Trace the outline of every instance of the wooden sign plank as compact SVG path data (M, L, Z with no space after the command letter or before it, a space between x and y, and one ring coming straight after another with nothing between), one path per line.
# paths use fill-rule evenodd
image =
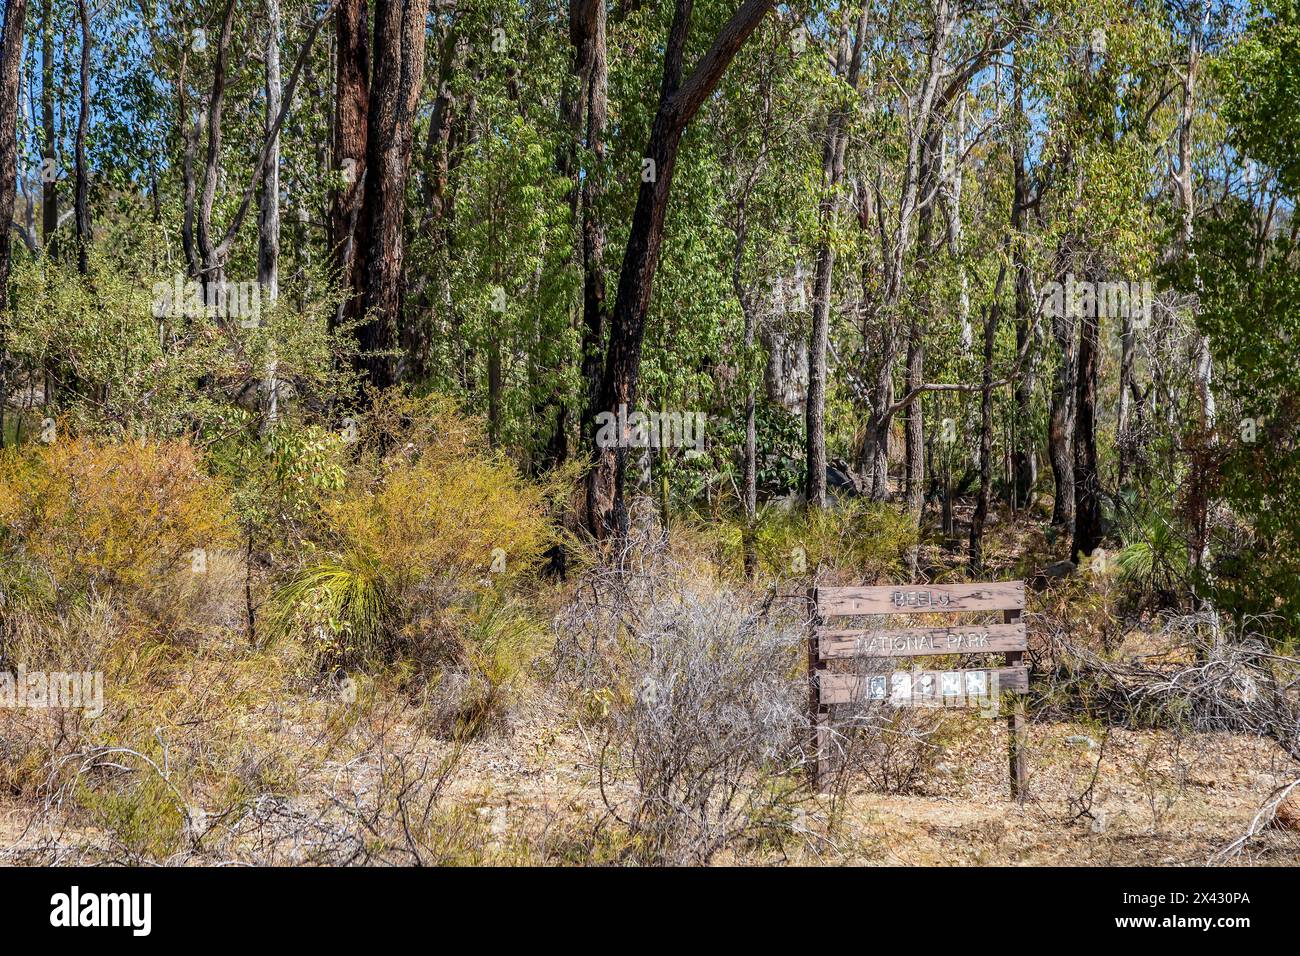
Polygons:
M1027 649L1025 625L1021 623L940 627L919 627L892 629L862 630L821 628L817 630L821 659L863 657L902 657L950 654L997 653Z
M821 704L884 703L899 706L952 706L954 701L961 701L956 706L979 706L980 702L988 700L992 691L1022 693L1028 691L1028 667L1022 666L986 669L892 671L878 675L840 674L821 672L818 676Z
M863 587L829 587L817 589L817 605L822 617L836 616L1022 610L1025 605L1025 589L1023 581L988 583L881 586Z

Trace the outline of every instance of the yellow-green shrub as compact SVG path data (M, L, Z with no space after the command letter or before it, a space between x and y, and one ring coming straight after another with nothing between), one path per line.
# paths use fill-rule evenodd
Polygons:
M0 579L11 614L58 615L94 596L120 595L121 609L140 620L153 620L157 631L171 634L224 613L219 606L234 590L238 573L226 551L234 542L224 489L205 474L195 449L183 442L104 444L69 437L47 445L11 449L0 457Z
M386 395L360 423L358 453L343 487L325 497L320 507L306 559L277 594L279 630L292 630L314 642L322 664L373 664L405 657L451 660L465 657L458 648L461 628L452 609L471 607L477 598L529 573L554 537L547 515L550 486L525 481L504 457L491 449L479 422L459 416L449 402L439 398L412 399Z

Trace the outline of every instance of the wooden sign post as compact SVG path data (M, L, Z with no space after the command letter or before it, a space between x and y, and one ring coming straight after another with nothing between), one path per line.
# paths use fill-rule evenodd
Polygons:
M1008 717L1011 796L1023 800L1027 773L1025 749L1024 703L1019 696L1028 690L1028 668L1022 663L1027 645L1023 615L1025 596L1023 581L981 584L810 588L811 626L808 648L810 747L815 757L810 768L814 790L822 791L829 772L831 706L874 701L895 706L978 706L1007 690L1018 696ZM832 671L830 664L836 660L890 659L989 653L1005 654L1005 666L998 668L900 671L867 675ZM1002 623L919 627L859 628L829 626L832 618L929 613L951 614L1002 611Z

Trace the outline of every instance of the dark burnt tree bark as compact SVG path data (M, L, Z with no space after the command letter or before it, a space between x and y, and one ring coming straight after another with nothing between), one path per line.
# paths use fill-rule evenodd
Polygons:
M608 116L607 14L603 0L572 0L570 15L570 38L574 49L573 72L577 78L576 105L571 113L573 155L583 140L593 163L582 169L572 154L569 161L575 182L573 197L575 211L580 210L581 256L583 283L580 372L584 388L579 426L583 447L594 447L595 429L602 384L602 358L608 323L604 261L606 234L601 207L606 185L606 132ZM598 472L592 469L586 477L584 491L589 524L598 507ZM580 191L575 180L581 178Z
M1096 308L1085 308L1081 317L1076 388L1073 474L1075 501L1075 517L1072 556L1090 555L1102 540L1100 486L1096 438L1096 407L1100 344L1099 339L1100 324Z
M75 143L75 221L78 270L83 276L88 274L88 252L91 236L91 227L89 207L89 174L85 151L90 109L90 48L91 44L90 23L86 0L77 0L77 10L80 27L79 102L78 122Z
M601 409L616 410L621 405L636 407L641 351L677 153L684 131L707 97L713 92L726 68L776 0L746 0L721 29L712 44L688 77L683 81L683 56L693 8L692 0L677 0L664 57L664 69L659 102L644 157L653 163L654 176L641 183L622 264L610 330L601 389ZM627 449L619 448L596 449L598 476L597 508L590 516L595 534L626 534L628 522L623 492L626 478Z
M26 0L8 0L5 9L3 33L0 37L0 221L3 225L0 236L0 314L8 309L8 282L11 270L12 232L9 226L13 219L17 176L17 141L16 126L19 82L26 11ZM7 344L0 332L0 447L4 446L4 429L3 410L7 395Z
M984 323L979 472L980 481L976 507L971 520L969 546L969 569L972 577L977 577L983 573L982 542L984 528L991 505L992 490L993 378L993 358L997 329L1001 313L1000 294L1005 274L1005 264L998 277L993 299L986 307Z
M331 198L329 225L329 243L336 275L348 293L335 316L335 324L358 317L360 283L355 267L355 232L365 175L370 75L369 31L366 0L340 0L335 13L336 52L335 104L333 126L332 164L343 176L343 186Z
M405 186L410 162L415 112L422 84L428 0L376 0L374 11L373 72L369 104L363 194L355 239L355 270L362 283L359 302L361 323L355 331L360 352L353 362L364 384L380 389L399 383L408 365L400 352L403 342L401 317L404 240Z

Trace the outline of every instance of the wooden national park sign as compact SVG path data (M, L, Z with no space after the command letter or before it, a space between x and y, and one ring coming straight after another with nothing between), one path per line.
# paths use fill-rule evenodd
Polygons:
M1028 668L1022 663L1028 640L1022 616L1026 600L1023 581L950 585L810 588L809 595L813 618L809 642L809 705L816 757L813 772L814 787L821 790L829 767L830 706L856 703L902 706L967 707L994 708L1002 692L1021 694L1028 690ZM902 614L989 612L1002 612L1003 623L873 628L828 626L829 619ZM991 653L1005 655L1005 667L897 670L891 665L891 659ZM1026 777L1023 704L1018 698L1009 716L1011 796L1023 797ZM867 665L850 672L831 670L832 661L849 661Z

